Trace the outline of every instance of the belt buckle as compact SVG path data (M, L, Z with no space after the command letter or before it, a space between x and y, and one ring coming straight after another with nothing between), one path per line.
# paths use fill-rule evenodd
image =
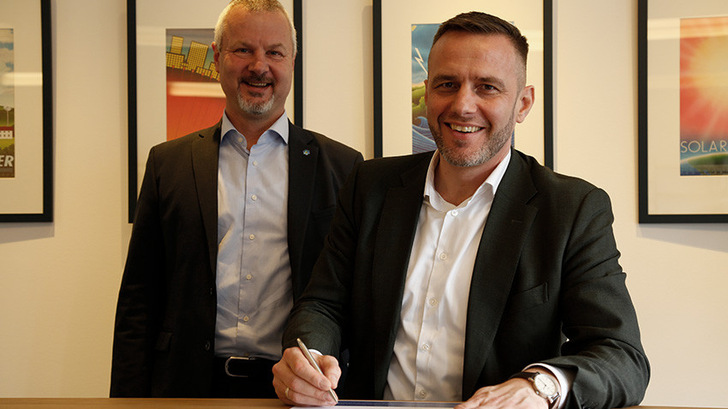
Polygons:
M240 356L231 356L226 359L224 366L224 370L226 375L232 377L248 378L250 376L246 375L239 375L231 373L229 369L229 363L234 360L247 361L251 361L255 360L255 358Z

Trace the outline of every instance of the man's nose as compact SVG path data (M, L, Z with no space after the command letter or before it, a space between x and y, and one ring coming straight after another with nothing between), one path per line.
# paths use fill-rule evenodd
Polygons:
M477 97L473 91L466 87L461 87L455 95L451 106L451 110L455 113L462 116L466 116L475 112L477 104L476 105Z
M248 69L252 72L259 75L266 73L268 71L269 67L264 55L261 55L257 53L252 56L253 58L248 65Z

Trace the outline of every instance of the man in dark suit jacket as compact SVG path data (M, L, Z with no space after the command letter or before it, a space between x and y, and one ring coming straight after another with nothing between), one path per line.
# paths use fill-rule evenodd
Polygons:
M461 14L443 24L435 37L429 60L426 99L429 124L439 149L435 153L371 160L357 167L342 191L332 228L306 291L295 305L285 332L283 359L274 366L274 386L279 397L287 404L323 405L332 403L328 388L337 386L340 374L335 357L344 348L351 354L346 378L337 392L344 398L466 401L457 408L608 408L635 405L642 399L649 377L649 365L641 344L636 315L626 287L612 230L613 215L607 193L582 180L557 174L509 146L515 123L523 121L533 103L533 88L525 85L525 40L514 26L493 16L476 12ZM297 337L324 355L316 355L324 376L311 369L296 344Z
M362 154L322 135L292 125L284 114L284 102L289 90L295 52L295 33L285 12L277 1L257 2L235 1L222 13L213 46L227 102L223 119L213 127L155 146L150 152L140 194L119 296L114 337L111 385L111 396L195 397L274 397L271 368L280 352L282 325L295 298L299 297L308 281L334 213L339 188L355 164L362 161ZM221 280L230 280L221 269L220 250L230 234L240 231L245 233L243 240L252 241L275 235L276 256L271 246L244 253L238 244L224 250L241 263L240 269L232 268L234 306L253 296L272 301L272 305L254 305L251 312L226 312L236 323L228 330L234 334L231 338L219 328ZM281 210L257 209L256 216L228 211L238 205L220 193L239 189L238 195L246 195L245 184L258 178L254 171L278 170L286 188L263 185L257 193L259 204ZM236 289L250 283L284 283L265 290L266 294L238 294ZM264 219L280 228L273 233L264 226L248 235L245 224L260 223ZM248 326L255 331L261 327L271 332L265 340L238 332ZM250 169L245 176L223 176L238 164L243 161ZM216 351L222 335L235 353ZM269 206L268 197L286 197L288 202ZM259 319L264 308L266 317L275 317L282 324ZM272 263L276 271L257 271ZM275 152L280 156L265 156L265 152ZM249 202L243 209L250 209L255 203ZM287 163L274 159L287 157Z

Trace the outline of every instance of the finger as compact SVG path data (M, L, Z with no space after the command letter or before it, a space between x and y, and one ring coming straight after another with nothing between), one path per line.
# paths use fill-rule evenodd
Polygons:
M476 406L472 400L470 400L460 403L453 408L454 409L472 409L476 407Z
M289 395L290 389L286 384L286 381L290 383L294 376L283 358L282 360L275 364L272 369L273 375L273 379L272 383L276 394L281 401L289 405L295 405L295 403L291 400Z
M338 360L332 356L325 355L320 357L318 361L321 369L325 376L331 384L331 388L336 389L338 386L338 382L341 376L341 369Z
M284 403L318 406L325 406L334 402L330 394L331 382L311 365L299 349L294 347L286 349L280 362L274 365L273 370L274 377L273 384L277 395Z
M304 380L320 390L327 390L331 388L332 384L327 377L318 371L305 356L301 350L297 348L294 348L290 351L289 356L290 360L288 362L293 372L300 378ZM314 359L318 360L316 361L320 368L324 357L319 354L314 354Z
M283 394L278 394L278 390L276 390L278 395L282 402L292 406L314 406L318 407L331 406L335 406L336 403L329 393L316 390L315 396L308 395L294 390L295 386L291 387L283 388Z

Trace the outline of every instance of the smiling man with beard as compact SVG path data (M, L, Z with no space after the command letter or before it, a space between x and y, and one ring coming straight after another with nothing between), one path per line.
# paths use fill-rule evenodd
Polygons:
M362 154L324 136L290 124L283 105L290 91L296 51L296 33L286 12L277 0L233 0L222 12L215 30L214 59L227 102L220 122L211 127L151 148L136 210L135 219L119 295L114 336L111 384L111 396L142 397L235 397L258 398L274 397L271 368L281 356L281 335L290 309L305 287L332 220L339 188L355 164L362 161Z
M340 398L462 402L455 409L492 408L612 408L639 404L649 380L649 364L642 347L635 311L627 290L612 229L613 217L608 194L588 182L555 173L509 145L516 124L524 121L534 103L534 87L526 85L527 42L516 27L492 15L470 11L443 22L435 36L429 58L425 97L428 122L438 148L436 152L367 161L356 167L342 191L332 228L305 292L295 304L283 338L283 359L273 367L274 385L279 398L288 405L333 405L329 388L335 388ZM324 374L317 374L296 345L297 338L323 355L315 356ZM340 371L336 357L343 349L350 352L346 379L339 385Z

